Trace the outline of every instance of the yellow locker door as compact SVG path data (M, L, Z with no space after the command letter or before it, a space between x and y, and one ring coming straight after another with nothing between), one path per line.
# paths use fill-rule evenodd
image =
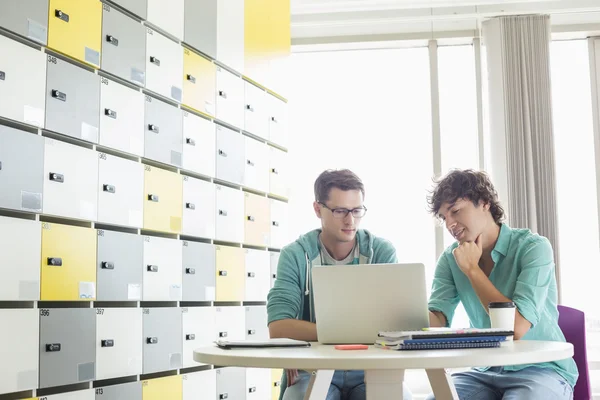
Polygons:
M270 214L269 210L270 206L270 200L266 197L249 193L245 193L245 244L257 246L268 247L270 238Z
M183 397L183 388L181 375L175 375L166 377L142 381L142 400L181 400Z
M144 190L144 229L169 233L180 233L182 225L182 193L183 189L181 176L179 174L158 168L145 165Z
M256 82L265 85L264 81L268 72L268 63L269 59L270 43L274 38L272 39L269 25L270 21L270 14L271 0L245 0L244 37L244 54L245 58L244 75ZM281 2L287 0L277 0Z
M216 65L209 60L190 50L184 47L184 66L183 89L183 104L199 112L212 117L215 113L216 89Z
M43 223L42 228L41 292L41 301L74 301L79 300L86 301L95 300L96 284L96 254L97 250L96 229L50 223Z
M224 246L216 246L216 297L215 301L243 301L245 293L245 254L244 249L240 248Z
M102 4L99 0L50 0L49 4L48 39L48 47L60 53L98 68L100 67L101 52Z
M279 399L280 391L281 381L283 370L281 369L272 369L271 379L272 399L273 400L277 400Z

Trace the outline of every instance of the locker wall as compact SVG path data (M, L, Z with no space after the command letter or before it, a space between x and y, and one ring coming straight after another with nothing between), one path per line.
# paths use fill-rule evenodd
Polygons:
M0 300L9 305L0 311L0 318L16 328L1 336L9 351L0 363L0 394L12 399L21 391L31 391L22 397L40 398L39 391L61 386L110 379L109 383L88 390L66 391L42 397L52 400L86 399L133 400L161 398L190 399L227 393L230 398L271 398L273 371L206 366L193 361L193 349L220 338L263 337L266 331L266 295L272 283L272 256L287 242L285 212L287 205L285 175L272 177L273 167L285 171L287 101L275 89L272 62L281 56L260 24L272 18L275 11L268 11L260 21L248 24L248 10L256 12L256 0L177 0L166 5L160 0L6 0L0 18L0 51L11 56L0 60L0 225L0 248L5 262L0 265ZM146 374L174 373L178 375L145 379ZM265 49L255 64L254 48ZM20 37L16 40L4 34L5 30ZM185 371L199 366L207 370Z

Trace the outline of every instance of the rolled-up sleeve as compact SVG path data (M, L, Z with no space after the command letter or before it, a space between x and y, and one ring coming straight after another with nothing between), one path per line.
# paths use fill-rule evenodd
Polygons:
M522 316L530 322L534 326L538 323L541 311L547 298L549 290L555 279L555 267L553 251L550 243L547 238L539 236L524 248L520 263L520 272L518 276L513 297L513 301Z
M434 278L432 285L432 292L428 304L429 311L435 311L442 312L446 319L447 328L451 325L455 310L459 302L459 297L449 263L444 252L439 259L436 268Z

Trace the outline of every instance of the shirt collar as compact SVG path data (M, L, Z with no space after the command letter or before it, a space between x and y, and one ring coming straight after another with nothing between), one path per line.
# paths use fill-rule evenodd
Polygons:
M503 256L507 255L510 243L512 230L508 225L502 223L500 230L498 238L495 246L492 252L492 257L495 262L494 256L500 254Z

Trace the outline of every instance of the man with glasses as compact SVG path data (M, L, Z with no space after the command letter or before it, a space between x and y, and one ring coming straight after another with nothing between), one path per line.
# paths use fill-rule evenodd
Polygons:
M316 215L321 221L321 228L309 232L282 249L277 270L277 279L268 296L267 308L270 338L288 338L307 341L316 341L317 337L311 281L311 269L317 265L333 265L398 263L395 249L389 241L375 236L367 230L358 228L367 210L363 203L365 194L364 186L359 177L349 170L327 170L320 174L314 185L315 200L313 206ZM365 400L364 371L335 371L326 400ZM280 399L287 400L303 399L309 383L310 375L307 371L286 370L282 380ZM405 393L405 398L409 398L410 393Z

